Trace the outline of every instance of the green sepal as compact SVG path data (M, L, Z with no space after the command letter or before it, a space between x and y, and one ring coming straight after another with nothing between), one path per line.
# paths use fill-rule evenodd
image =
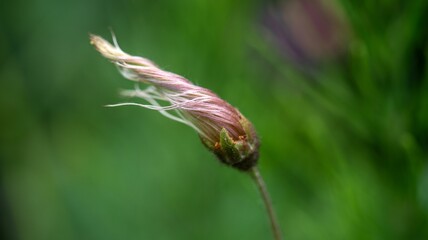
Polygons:
M247 141L252 142L254 139L253 135L255 134L254 131L252 124L243 116L241 115L240 123L243 128L246 134L247 140Z
M205 147L212 151L216 150L215 149L215 146L207 139L201 136L200 137L201 141Z
M229 136L228 132L224 127L220 132L220 144L221 150L223 154L224 160L228 162L230 164L234 164L239 162L242 161L241 155L238 149L234 140Z

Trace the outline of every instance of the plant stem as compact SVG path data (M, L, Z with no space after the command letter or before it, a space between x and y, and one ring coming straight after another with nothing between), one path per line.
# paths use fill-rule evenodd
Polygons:
M280 228L273 207L272 202L267 189L264 181L256 165L255 167L251 168L250 173L257 185L261 195L267 211L270 221L272 230L274 237L275 240L282 240L282 236Z

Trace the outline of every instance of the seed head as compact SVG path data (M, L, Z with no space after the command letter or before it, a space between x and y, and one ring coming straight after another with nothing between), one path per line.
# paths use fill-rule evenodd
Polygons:
M241 170L248 170L257 163L259 142L253 126L238 110L209 90L195 85L183 77L173 73L162 70L151 61L142 57L129 55L121 50L114 36L113 37L114 46L97 35L90 35L90 42L102 55L116 65L123 76L130 80L150 85L142 91L137 85L134 90L126 90L121 93L125 96L144 99L148 104L141 104L129 102L116 104L108 106L116 106L135 105L159 111L164 116L192 127L198 133L203 144L217 156L219 160L225 164Z

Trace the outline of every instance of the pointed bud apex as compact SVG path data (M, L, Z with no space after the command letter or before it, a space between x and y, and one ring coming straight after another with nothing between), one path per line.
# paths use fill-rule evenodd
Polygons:
M123 91L124 96L141 98L150 104L126 103L115 104L111 106L135 105L159 111L164 116L187 125L196 130L205 146L217 156L222 163L245 171L257 164L258 156L259 141L252 125L238 110L209 90L195 85L182 76L162 70L149 60L138 56L132 56L122 51L114 38L114 46L99 36L90 35L91 42L100 53L115 64L125 78L150 85L147 89L141 90L137 87L133 90Z

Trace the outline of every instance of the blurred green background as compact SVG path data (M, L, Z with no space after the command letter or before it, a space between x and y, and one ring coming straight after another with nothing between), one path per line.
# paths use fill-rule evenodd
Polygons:
M428 62L428 3L424 0L266 1L223 0L97 1L14 0L0 2L0 201L1 239L266 239L271 238L267 217L255 186L247 175L222 165L202 145L192 129L165 118L156 112L136 107L104 108L104 104L122 102L117 90L131 88L134 84L122 78L113 65L101 57L89 44L88 32L109 38L112 27L124 51L149 58L165 69L183 75L197 84L212 90L235 106L254 123L262 140L260 168L270 190L285 239L428 239Z

